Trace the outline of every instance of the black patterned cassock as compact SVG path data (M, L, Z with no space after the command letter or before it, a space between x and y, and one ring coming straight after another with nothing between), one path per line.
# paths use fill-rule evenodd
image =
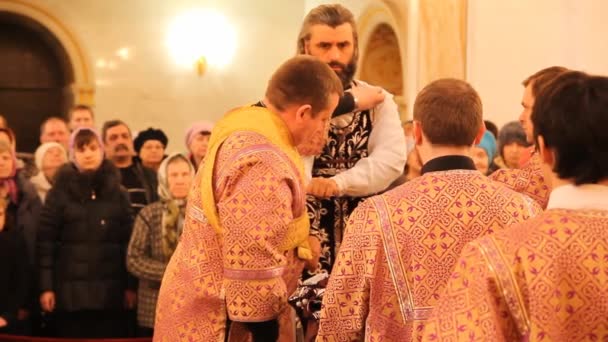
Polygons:
M368 156L368 142L372 127L372 112L366 110L340 116L332 120L328 136L328 140L321 154L315 158L312 173L312 177L332 177L355 166L359 160ZM330 272L342 239L343 234L348 218L351 213L364 198L344 196L323 200L318 199L312 196L307 196L307 204L311 225L311 235L318 237L321 242L321 251L320 266L316 273L325 271ZM311 276L305 271L304 278Z

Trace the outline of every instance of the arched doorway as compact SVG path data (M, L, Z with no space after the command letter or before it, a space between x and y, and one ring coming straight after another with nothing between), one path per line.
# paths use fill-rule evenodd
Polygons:
M409 17L411 1L379 0L369 4L360 15L357 21L357 30L359 34L359 45L361 53L359 78L383 87L393 94L398 107L401 119L406 121L412 109L407 105L412 102L410 93L414 88L411 83L416 79L415 56L411 55L412 50L411 41L408 37L411 30Z
M383 23L376 26L369 38L362 57L362 62L360 74L361 79L371 84L380 86L396 96L402 96L404 92L402 63L402 59L397 36L390 25Z
M33 152L39 143L39 134L40 124L50 116L64 116L68 109L74 102L71 86L74 81L73 69L66 51L54 35L43 26L31 19L14 13L0 11L0 113L5 116L9 124L17 136L17 149L21 152Z

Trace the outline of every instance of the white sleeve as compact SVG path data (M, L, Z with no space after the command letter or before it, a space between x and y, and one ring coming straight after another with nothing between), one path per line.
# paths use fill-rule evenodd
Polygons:
M304 177L305 187L309 184L312 179L312 170L314 165L314 161L315 157L313 156L302 156L302 158L304 166Z
M384 190L397 178L403 173L407 157L405 137L402 129L397 107L391 94L384 91L386 97L382 103L374 108L372 128L368 143L368 156L358 161L354 167L333 177L342 195L357 197L370 195Z

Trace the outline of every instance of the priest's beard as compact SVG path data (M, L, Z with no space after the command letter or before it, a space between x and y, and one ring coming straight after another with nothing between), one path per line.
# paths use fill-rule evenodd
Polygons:
M344 64L340 62L336 61L332 61L327 64L331 67L338 67L342 69L339 71L334 70L341 81L343 85L344 89L350 88L352 82L355 74L357 66L356 62L353 57L348 64Z

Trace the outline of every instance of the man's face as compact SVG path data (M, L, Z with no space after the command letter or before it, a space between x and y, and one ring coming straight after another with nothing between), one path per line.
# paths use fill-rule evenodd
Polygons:
M300 128L296 134L292 133L295 138L296 145L303 144L306 140L321 136L325 137L329 129L329 125L331 116L337 105L340 97L336 94L331 94L329 100L328 107L318 112L314 118L309 110L304 116L301 122Z
M334 70L341 80L344 86L348 85L351 82L356 70L356 62L353 57L355 52L353 29L349 22L333 28L326 25L313 25L311 28L311 35L309 41L306 42L305 47L306 54L316 57L330 66Z
M129 129L124 125L117 125L107 130L104 139L106 153L107 159L124 159L132 157L134 153L133 143Z
M62 144L67 150L69 139L69 133L67 125L63 122L58 120L53 120L46 123L43 132L40 137L41 143L52 142L56 142Z
M69 124L72 131L78 128L83 127L94 128L94 122L92 114L90 111L83 109L77 109L72 112L71 119Z
M532 88L533 82L530 82L525 88L521 104L523 108L522 112L519 117L519 120L526 134L526 139L530 144L534 144L534 139L533 134L534 128L532 123L531 118L532 109L534 105L535 99L532 93Z

